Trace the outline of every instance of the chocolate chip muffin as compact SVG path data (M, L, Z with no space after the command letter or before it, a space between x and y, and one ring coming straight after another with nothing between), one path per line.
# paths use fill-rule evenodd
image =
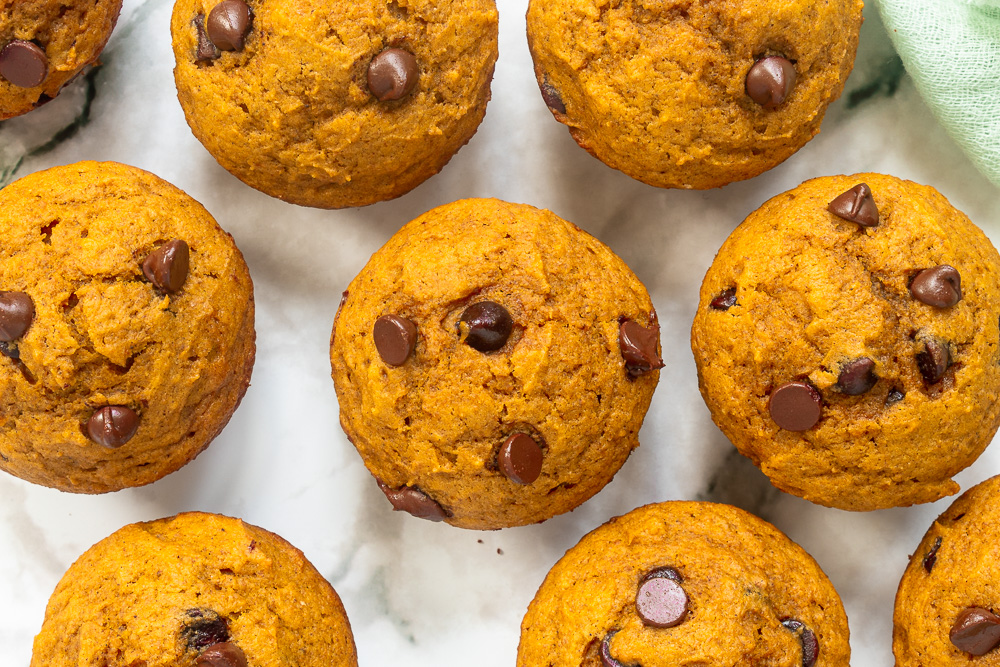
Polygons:
M772 525L735 507L714 503L669 502L642 507L614 519L586 535L553 566L529 606L522 623L517 662L518 667L623 667L634 664L644 667L763 665L787 667L847 667L850 655L848 621L838 595L817 563L801 548Z
M31 667L121 666L238 667L293 664L300 667L356 667L356 650L347 616L336 592L300 551L275 534L230 517L188 512L171 518L126 526L89 549L66 572L49 601L41 630L34 643Z
M752 213L725 242L704 279L691 337L702 392L716 423L742 453L752 459L778 488L820 504L850 510L867 510L934 501L959 490L951 477L974 461L991 440L1000 422L1000 355L998 351L1000 308L1000 257L984 233L933 188L876 173L818 178L774 198Z
M112 33L122 5L121 0L18 0L4 3L0 10L0 120L23 114L55 97L63 86L88 65L96 61Z
M911 557L897 592L894 616L893 649L897 667L946 666L950 665L994 667L1000 663L1000 579L1000 562L996 557L996 531L1000 521L1000 477L993 477L966 491L934 522Z
M573 509L608 483L638 443L637 435L657 381L660 366L657 319L646 290L629 268L600 241L546 210L489 199L469 199L436 208L406 225L375 253L344 294L332 331L331 360L343 428L394 508L464 528L491 529L533 523Z
M359 0L352 2L269 0L176 0L171 23L178 97L192 131L221 165L250 186L291 203L326 208L361 206L400 196L438 172L473 135L485 113L497 51L497 14L493 0Z
M832 0L828 2L763 0L719 2L667 0L655 3L610 3L603 0L531 0L527 15L528 40L542 96L556 119L568 127L576 142L606 164L654 187L707 189L755 176L782 162L818 133L827 105L838 98L853 64L862 17L862 0Z
M5 232L0 264L0 468L29 481L71 492L99 493L150 483L181 467L203 450L226 424L248 386L255 351L253 290L248 270L238 249L203 207L180 190L147 172L115 163L83 162L30 175L0 190L0 226Z

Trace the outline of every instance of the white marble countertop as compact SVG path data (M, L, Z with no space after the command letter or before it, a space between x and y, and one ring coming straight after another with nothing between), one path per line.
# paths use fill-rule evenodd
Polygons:
M709 499L735 503L774 523L815 557L841 594L850 618L854 665L889 665L893 596L908 557L931 522L950 502L862 514L823 508L774 490L714 427L698 390L688 335L702 278L722 241L745 216L769 198L817 175L879 171L933 185L1000 243L1000 191L979 175L931 116L896 58L873 6L867 9L857 64L842 98L828 112L821 134L786 163L753 180L706 192L668 191L646 186L606 167L579 148L546 110L534 82L523 28L527 0L500 0L500 54L486 119L476 135L439 175L397 200L361 209L325 211L295 207L255 192L221 169L190 133L175 97L168 25L171 4L165 0L128 0L100 67L47 105L24 117L0 123L0 183L47 167L87 159L120 161L152 171L194 196L234 235L250 266L256 289L258 352L252 387L227 429L200 457L179 471L147 487L94 497L60 493L0 473L0 666L27 665L48 597L66 568L89 546L126 524L196 509L236 516L276 532L300 548L339 591L353 626L361 664L513 666L522 615L547 570L584 532L641 504L670 499ZM548 208L601 238L629 264L649 288L662 323L663 372L636 451L611 484L577 510L535 526L490 532L467 531L394 513L340 430L328 358L329 333L342 290L372 254L402 224L436 205L471 196L491 196ZM964 489L1000 471L1000 451L994 447L956 478Z

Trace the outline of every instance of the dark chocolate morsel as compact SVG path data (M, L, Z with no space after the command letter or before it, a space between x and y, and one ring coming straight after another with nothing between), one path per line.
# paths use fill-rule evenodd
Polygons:
M809 384L802 382L790 382L781 386L772 393L769 400L768 407L771 418L782 429L799 432L811 429L819 420L822 408L822 399L818 391Z
M123 406L105 406L96 411L87 422L87 433L89 438L96 443L108 448L118 448L127 443L135 434L139 425L139 416L130 408Z
M227 642L230 637L228 625L228 619L209 609L196 608L187 610L185 624L181 632L181 636L188 648L195 651L201 651L211 646Z
M416 325L409 319L393 315L384 315L377 319L373 328L373 340L379 355L386 364L393 366L401 366L407 359L415 347L417 336Z
M0 340L0 354L16 361L20 360L20 355L17 347L7 342Z
M450 515L438 503L416 487L404 486L398 489L392 489L380 480L376 478L377 483L392 505L395 511L405 511L416 517L433 521L442 521Z
M653 321L649 327L645 327L632 320L624 320L619 327L619 345L626 369L630 376L636 377L665 366L657 350L659 339L659 325Z
M512 331L513 325L512 317L505 307L492 301L482 301L471 305L464 310L459 320L459 332L461 336L464 332L464 342L477 351L486 352L498 350L505 345Z
M410 94L416 85L419 77L419 68L415 55L403 49L393 47L384 50L374 57L369 65L367 73L367 81L370 92L380 101L387 101L398 100Z
M869 357L862 357L847 362L841 366L840 372L838 377L837 386L842 393L853 396L863 394L872 388L879 378L874 374L875 363Z
M914 278L910 285L911 295L918 301L937 308L948 308L958 303L962 298L960 273L951 265L939 265L919 272Z
M987 609L971 607L963 610L958 616L950 631L949 636L953 645L960 650L975 656L981 656L994 649L1000 642L1000 618Z
M813 667L818 659L819 651L819 644L814 632L803 623L795 619L789 618L782 620L782 625L792 632L798 635L802 649L802 667Z
M683 622L686 618L688 607L688 597L681 585L679 575L673 568L660 568L644 577L637 591L635 602L637 613L645 625L660 628L673 627Z
M610 643L614 636L617 634L618 630L612 630L606 634L601 643L599 654L603 667L629 667L620 662L611 655L610 650Z
M248 667L247 659L243 651L236 644L229 642L222 642L211 646L204 650L198 657L194 667Z
M781 56L769 56L757 60L747 73L745 81L745 88L748 95L752 100L764 108L769 110L774 109L783 103L790 93L795 82L796 76L795 67L791 61Z
M213 45L223 51L243 51L245 37L250 31L252 15L248 5L242 0L221 0L210 12L205 22L205 30Z
M710 308L717 310L727 310L737 304L736 290L735 286L725 290L715 297L709 304Z
M35 314L35 309L33 300L28 293L11 291L0 291L0 342L11 342L21 337L31 325Z
M867 184L861 183L840 195L828 204L827 210L838 217L865 227L873 227L879 224L879 213L871 191Z
M210 40L205 29L205 16L202 14L197 14L193 20L194 25L197 33L197 43L195 57L196 61L201 62L210 61L220 57L220 52Z
M901 401L905 398L905 394L897 388L892 388L888 393L887 397L885 401L885 407L889 407L897 402Z
M48 69L48 59L43 49L32 42L21 40L13 40L0 50L0 76L15 86L23 88L30 88L40 85L45 79Z
M663 566L654 569L644 575L643 581L654 578L668 578L677 582L682 583L682 578L679 572L675 568L667 566Z
M533 438L523 433L515 433L506 439L498 452L498 465L501 472L512 481L518 484L526 485L535 481L540 474L543 461L543 453L541 448Z
M189 245L185 241L174 239L158 247L147 256L142 265L143 274L152 284L165 293L175 293L181 289L189 273L190 259Z
M551 111L555 113L562 114L566 114L566 107L558 92L546 79L540 85L540 89L544 102Z
M920 372L928 384L935 384L943 378L951 362L950 353L947 344L934 338L929 338L924 341L924 351L918 353L915 357Z
M923 559L922 563L925 570L929 573L931 572L936 562L937 554L942 542L942 537L938 536L930 549Z

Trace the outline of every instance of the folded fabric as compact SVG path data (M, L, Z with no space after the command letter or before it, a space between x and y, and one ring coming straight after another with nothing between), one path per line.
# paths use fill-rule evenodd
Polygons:
M896 49L918 90L941 123L981 171L1000 187L1000 0L877 0L880 14Z

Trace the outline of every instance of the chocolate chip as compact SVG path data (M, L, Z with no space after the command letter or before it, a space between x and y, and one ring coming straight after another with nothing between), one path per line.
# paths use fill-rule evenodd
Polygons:
M543 453L541 448L533 438L523 433L514 433L502 444L498 454L498 467L505 476L515 483L525 485L532 483L537 479L541 471L543 460Z
M638 589L635 602L637 613L645 625L660 628L673 627L683 622L686 618L688 606L688 598L681 585L679 573L672 568L659 568L645 576Z
M513 321L509 312L500 304L490 301L483 301L474 304L465 309L459 320L459 335L464 334L464 342L473 348L481 352L495 351L503 347L506 343L512 331Z
M376 479L378 485L392 505L395 511L405 511L419 518L435 521L441 521L449 516L446 510L417 487L404 486L398 489L393 489L389 487L380 480Z
M920 271L914 278L910 285L911 295L918 301L937 308L945 308L953 306L959 302L962 298L960 273L951 265L940 265L935 267Z
M827 210L842 219L867 227L873 227L879 224L879 213L871 191L867 184L862 183L841 194L828 204Z
M837 383L837 387L842 393L853 396L865 393L875 385L878 379L874 372L875 362L866 356L846 362L841 367Z
M903 400L905 397L905 393L896 388L892 388L888 393L885 403L885 407L888 407L898 402Z
M134 436L139 426L139 416L130 408L122 406L105 406L96 411L87 422L87 433L89 438L96 443L108 448L117 448L122 446Z
M48 68L48 59L43 49L32 42L21 40L14 40L6 45L0 52L0 75L12 84L19 87L28 88L40 85L45 79Z
M802 382L790 382L781 386L772 393L769 400L768 407L771 418L782 429L799 432L811 429L819 420L822 407L822 398L818 391L809 384Z
M659 339L659 326L654 321L650 327L645 327L632 320L626 320L620 324L619 333L619 345L626 369L630 376L636 377L656 369L663 368L664 364L657 350Z
M417 334L416 325L409 319L393 315L384 315L377 319L373 328L373 340L379 355L386 364L393 366L401 366L407 359L415 347Z
M0 341L11 342L21 337L30 326L34 318L35 310L33 299L27 293L11 291L0 291Z
M566 108L558 92L546 79L540 85L540 90L544 101L550 110L558 114L565 114Z
M617 634L618 630L612 630L606 634L601 643L599 655L601 662L604 667L626 667L625 665L614 658L610 652L610 643L614 636Z
M205 18L203 14L197 14L193 20L197 33L196 60L201 62L214 60L220 57L220 52L210 40L205 30Z
M802 649L802 667L813 667L818 659L819 651L819 644L814 632L809 629L804 623L795 619L789 618L782 620L782 625L792 632L798 635Z
M725 311L737 304L736 287L732 287L723 291L712 300L709 305L712 309Z
M247 667L248 665L246 657L244 653L237 645L230 642L223 642L211 646L199 655L195 663L196 667Z
M923 559L922 563L925 570L929 573L931 572L936 562L937 554L942 542L942 537L938 536L932 546L932 547Z
M230 637L228 626L228 619L209 609L196 609L187 610L186 615L185 625L181 632L182 639L189 648L195 651L200 651L209 647L227 642Z
M746 92L752 100L766 109L774 109L784 102L790 93L795 82L796 72L793 64L788 59L781 56L768 56L756 61L746 76L745 85Z
M182 240L172 240L155 249L147 256L142 265L143 274L152 284L162 291L168 293L175 293L181 289L189 273L190 252L188 244Z
M0 354L9 358L17 362L20 358L19 350L16 345L11 345L10 343L0 340Z
M976 607L970 607L962 611L959 615L951 629L949 635L952 644L961 650L976 656L984 655L1000 644L1000 618L988 610Z
M950 354L947 344L934 338L929 338L924 341L924 350L915 356L918 367L927 384L935 384L942 379L951 362Z
M380 101L387 101L398 100L410 94L416 85L419 77L419 69L417 61L413 54L400 48L387 48L374 57L369 65L367 73L367 81L370 92Z
M249 7L243 0L223 0L211 10L205 22L205 29L209 38L215 47L223 51L243 51L244 41L250 29L252 17Z

